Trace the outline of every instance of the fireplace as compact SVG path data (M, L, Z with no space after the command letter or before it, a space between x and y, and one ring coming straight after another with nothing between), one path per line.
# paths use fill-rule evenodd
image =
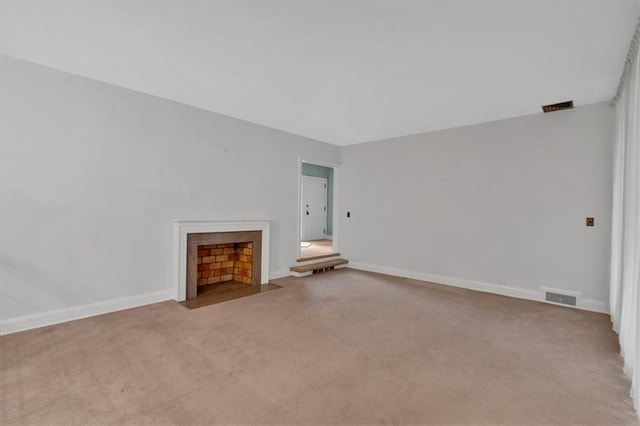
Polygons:
M183 221L174 223L174 277L177 301L196 298L198 292L198 288L231 281L247 285L258 286L268 283L268 252L269 222L188 222Z
M262 231L236 231L231 232L190 233L187 237L186 299L191 299L197 296L199 286L222 283L233 280L242 282L249 285L260 285L261 281L261 265Z

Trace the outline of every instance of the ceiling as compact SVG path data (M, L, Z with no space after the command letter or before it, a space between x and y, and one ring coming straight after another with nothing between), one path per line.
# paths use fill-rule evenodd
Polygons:
M5 54L77 74L338 145L345 145L541 112L540 105L572 99L579 105L609 100L613 97L640 11L640 1L394 1L275 1L271 2L143 1L134 2L2 1L0 47Z

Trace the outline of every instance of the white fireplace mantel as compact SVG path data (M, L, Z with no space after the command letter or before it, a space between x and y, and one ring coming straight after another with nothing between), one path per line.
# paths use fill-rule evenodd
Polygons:
M261 270L261 284L267 284L269 280L269 221L176 221L174 224L174 288L177 301L182 301L186 299L186 274L187 252L187 238L188 234L201 233L226 232L247 231L262 231Z

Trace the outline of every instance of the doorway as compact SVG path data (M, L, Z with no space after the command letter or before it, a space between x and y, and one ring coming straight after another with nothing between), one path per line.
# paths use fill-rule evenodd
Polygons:
M302 197L301 228L301 240L305 241L320 240L325 240L327 236L327 186L328 180L327 178L302 175Z
M299 244L299 261L308 260L331 256L337 253L334 231L335 187L336 168L322 162L309 161L300 159L300 166Z

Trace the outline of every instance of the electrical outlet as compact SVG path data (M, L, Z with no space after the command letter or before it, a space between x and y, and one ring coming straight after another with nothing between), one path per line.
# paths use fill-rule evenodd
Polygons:
M587 217L586 220L586 226L594 227L594 218L592 217Z

